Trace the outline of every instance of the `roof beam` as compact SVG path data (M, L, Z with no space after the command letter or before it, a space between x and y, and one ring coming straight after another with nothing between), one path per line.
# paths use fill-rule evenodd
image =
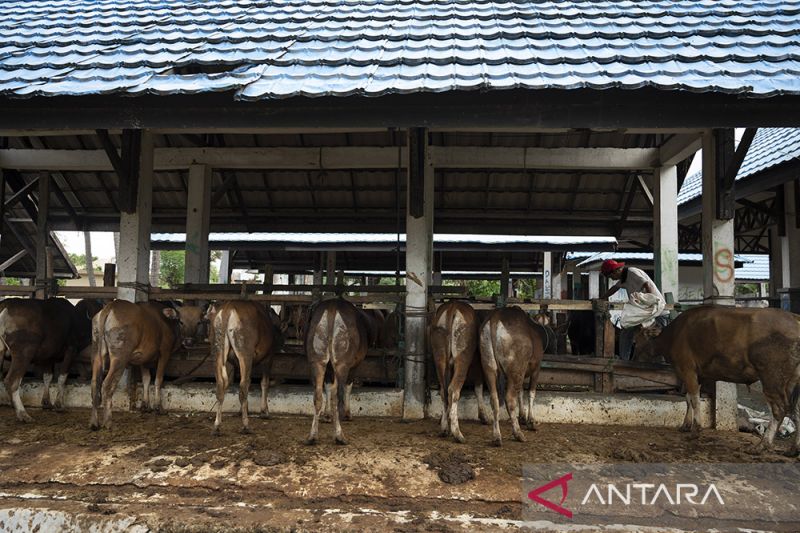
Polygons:
M674 135L659 148L659 166L673 166L684 160L701 149L702 143L702 138L700 134L684 134Z
M28 254L28 252L26 249L22 249L4 262L0 266L0 273L4 272L17 262Z
M236 169L287 169L310 170L399 168L405 167L406 151L404 147L268 147L257 148L206 147L202 148L155 148L154 153L155 170L181 170L195 164L204 164L213 168ZM555 148L455 147L430 146L431 156L435 168L549 169L590 170L638 170L658 167L659 148ZM108 150L62 150L10 149L0 150L0 168L26 170L118 172L121 159L115 150L110 146Z

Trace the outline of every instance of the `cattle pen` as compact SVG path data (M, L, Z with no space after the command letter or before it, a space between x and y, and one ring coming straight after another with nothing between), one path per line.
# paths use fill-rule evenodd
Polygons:
M0 384L0 531L35 530L436 530L559 529L556 515L533 520L524 473L533 464L774 464L797 468L781 432L774 450L750 455L759 414L766 406L761 392L721 380L706 380L697 406L702 432L678 432L691 401L670 363L620 358L614 318L626 304L603 298L610 284L597 267L599 254L649 254L646 265L673 319L697 304L731 307L755 300L800 315L800 5L795 0L733 4L641 2L621 9L612 2L514 2L230 1L200 6L188 0L33 1L0 3L0 316L6 298L123 300L189 306L236 300L252 301L282 313L282 344L275 350L268 382L271 418L252 420L252 434L239 434L232 423L212 437L217 353L209 343L176 348L165 365L162 414L146 412L141 373L131 365L112 399L117 412L111 430L89 431L93 344L79 353L68 373L63 413L40 408L51 370L27 368L19 396L35 421L15 422L14 397ZM458 407L466 444L438 436L443 409L428 331L436 308L451 300L464 300L480 313L514 305L550 323L553 340L543 358L533 416L539 426L524 441L492 446L490 428L480 423L477 397L468 383ZM327 423L315 448L304 444L314 403L303 331L288 314L334 296L393 317L394 342L372 345L355 373L347 446L335 446ZM98 286L70 287L58 282L78 274L55 232L115 232L120 243ZM755 497L719 522L719 529L800 530L791 500L768 506ZM573 528L618 531L693 530L678 512L622 517L576 515ZM748 253L769 255L767 278L755 297L738 293L737 270ZM182 282L162 288L152 276L152 253L180 249L186 258ZM680 255L698 254L700 296L681 301ZM583 312L593 352L580 354L566 329ZM470 294L466 280L498 281L492 296ZM236 385L224 395L223 409L231 419L240 409ZM219 281L210 280L210 255L221 255ZM248 269L258 280L234 282L232 274ZM243 399L257 413L260 390ZM0 356L0 376L10 365Z

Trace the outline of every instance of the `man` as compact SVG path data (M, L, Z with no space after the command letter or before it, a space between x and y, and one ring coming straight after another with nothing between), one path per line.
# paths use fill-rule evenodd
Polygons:
M629 301L633 302L633 293L639 293L652 294L665 305L664 297L649 276L643 270L633 267L626 267L625 263L616 261L611 258L602 262L601 271L605 277L618 281L605 295L606 300L621 289L626 289ZM620 334L620 346L619 355L621 359L630 360L632 356L633 341L637 327L623 328ZM666 310L654 319L663 327L667 324L669 314Z

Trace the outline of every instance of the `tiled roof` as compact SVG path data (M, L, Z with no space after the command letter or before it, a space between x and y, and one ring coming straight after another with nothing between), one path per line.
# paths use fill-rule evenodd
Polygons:
M770 277L770 272L769 255L765 254L745 254L741 257L749 261L744 263L741 267L735 269L735 278L739 280L768 281Z
M759 128L735 180L739 180L790 160L800 158L800 128ZM698 172L686 178L678 195L678 204L680 205L700 196L702 189L702 173Z
M584 267L597 264L607 259L613 259L618 261L645 262L652 263L654 259L653 252L601 252L597 253L577 252L569 252L566 257L567 260L586 258L576 264L577 267ZM679 263L702 263L704 256L700 253L679 253L678 256ZM746 264L750 261L749 256L736 254L735 259L736 263Z
M651 87L699 92L714 91L763 97L800 92L800 0L611 1L607 0L558 1L340 0L226 0L215 2L196 0L8 0L0 3L0 95L164 94L233 91L236 99L253 100L296 96L355 95L520 88L593 89Z

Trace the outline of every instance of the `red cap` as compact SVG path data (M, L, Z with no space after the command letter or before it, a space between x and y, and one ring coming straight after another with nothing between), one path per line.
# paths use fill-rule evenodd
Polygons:
M617 269L625 266L625 262L618 262L612 259L608 259L603 262L601 267L601 271L604 276L608 276Z

